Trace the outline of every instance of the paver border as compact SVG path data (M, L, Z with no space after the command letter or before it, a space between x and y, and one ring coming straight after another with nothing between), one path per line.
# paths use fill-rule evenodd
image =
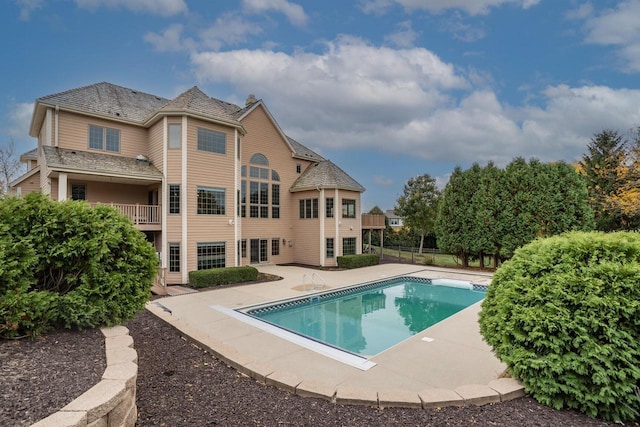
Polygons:
M105 349L107 366L102 376L102 380L57 412L35 423L30 427L94 427L98 426L133 427L137 420L136 393L136 384L138 368L136 351L133 347L134 342L127 328L121 326L100 329L105 338Z

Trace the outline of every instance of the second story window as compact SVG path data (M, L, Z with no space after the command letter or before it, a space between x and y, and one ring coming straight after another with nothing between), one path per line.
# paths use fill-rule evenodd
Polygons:
M173 149L181 148L182 130L181 124L168 124L168 148Z
M312 199L302 199L299 203L299 207L300 219L318 219L318 198Z
M326 218L333 218L334 216L334 199L332 198L326 198Z
M114 152L120 152L120 130L94 125L89 125L89 148L99 150Z
M220 188L214 188L197 186L197 214L212 215L225 215L225 190Z
M353 199L342 199L342 218L356 218L356 201Z
M169 187L169 214L180 214L180 185L170 184Z
M198 150L211 152L221 154L226 154L226 134L224 133L211 130L203 128L197 128L197 146Z

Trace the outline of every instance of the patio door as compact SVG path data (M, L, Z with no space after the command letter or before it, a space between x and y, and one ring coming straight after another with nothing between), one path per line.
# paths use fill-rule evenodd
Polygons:
M268 260L268 255L267 251L268 245L268 239L250 239L250 263L253 264L267 262Z

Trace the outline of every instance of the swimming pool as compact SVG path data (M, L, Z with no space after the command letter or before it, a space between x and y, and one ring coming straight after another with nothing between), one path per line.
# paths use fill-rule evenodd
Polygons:
M270 324L302 336L357 355L366 357L377 354L420 332L484 298L486 287L472 284L467 281L448 279L430 279L411 277L401 277L357 286L249 309L245 313Z

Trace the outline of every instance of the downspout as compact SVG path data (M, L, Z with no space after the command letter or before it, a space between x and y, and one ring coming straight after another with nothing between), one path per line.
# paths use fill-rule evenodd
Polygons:
M320 222L320 266L324 267L326 262L326 249L325 226L325 221L326 211L325 204L324 189L316 188L319 192L320 199L319 204L320 216L319 214Z
M55 125L54 142L54 146L57 147L59 146L59 105L55 105L55 114L54 121Z
M234 200L233 207L234 217L233 221L234 231L234 265L239 266L240 259L238 255L240 242L239 241L239 221L238 210L239 202L238 193L240 188L238 176L240 169L239 159L241 154L240 149L240 141L237 129L235 129L234 132L235 140L234 173Z
M185 257L181 257L181 267L182 283L184 284L188 283L188 261L187 255L189 252L189 244L192 243L188 241L188 214L189 210L188 199L188 175L187 173L188 161L187 157L188 153L188 142L187 144L188 132L187 126L188 124L188 120L185 114L182 118L182 142L181 149L182 153L181 166L181 240L182 244L181 249L181 254L183 250ZM197 261L194 265L197 270Z

